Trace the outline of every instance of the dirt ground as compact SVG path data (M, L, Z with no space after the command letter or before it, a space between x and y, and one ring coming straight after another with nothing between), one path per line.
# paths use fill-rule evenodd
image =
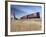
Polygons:
M41 30L41 19L24 19L22 20L12 20L11 23L11 32L15 32L26 31L37 31Z

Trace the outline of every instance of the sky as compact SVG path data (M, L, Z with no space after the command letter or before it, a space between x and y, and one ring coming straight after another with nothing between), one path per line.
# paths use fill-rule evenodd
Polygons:
M38 12L40 12L40 16L42 12L41 10L42 10L41 6L37 6L27 5L11 5L11 14L13 14L14 13L17 18L19 18L26 15Z

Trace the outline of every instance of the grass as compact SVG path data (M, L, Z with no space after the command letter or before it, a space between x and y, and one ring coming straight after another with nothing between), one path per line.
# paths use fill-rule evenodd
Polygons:
M26 31L37 31L41 30L41 23L40 19L30 19L26 20L28 19L24 19L22 20L17 20L11 21L11 32L15 32Z

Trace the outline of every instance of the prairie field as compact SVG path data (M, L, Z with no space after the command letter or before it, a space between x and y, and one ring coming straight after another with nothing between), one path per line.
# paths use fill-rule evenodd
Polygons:
M41 19L22 19L20 20L12 20L11 23L11 32L15 32L26 31L40 31L42 26L41 23L42 22Z

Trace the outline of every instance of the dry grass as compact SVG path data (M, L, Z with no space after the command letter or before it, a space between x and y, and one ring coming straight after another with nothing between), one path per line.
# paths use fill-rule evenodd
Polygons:
M23 20L17 20L11 21L11 32L15 32L24 31L36 31L41 30L41 23L40 19L30 19L26 20L27 19Z

